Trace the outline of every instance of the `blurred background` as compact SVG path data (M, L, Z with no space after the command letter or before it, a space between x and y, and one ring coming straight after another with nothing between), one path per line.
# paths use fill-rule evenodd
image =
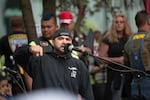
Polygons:
M15 15L26 16L33 16L34 25L36 26L36 32L38 35L39 36L41 32L40 31L40 21L42 13L45 12L49 11L53 12L57 15L61 10L71 10L73 13L75 17L76 26L74 27L78 30L79 30L84 33L87 34L87 33L90 27L91 28L94 30L98 30L102 32L102 33L106 31L110 27L112 18L115 13L120 13L125 14L131 27L134 33L137 29L135 25L134 19L136 12L142 9L145 9L145 5L144 5L146 1L149 2L149 0L11 0L11 3L10 0L0 0L0 31L1 29L0 37L1 37L6 34L9 34L9 25L8 27L9 19L10 17ZM29 11L30 9L32 13L27 14L23 15L23 9Z

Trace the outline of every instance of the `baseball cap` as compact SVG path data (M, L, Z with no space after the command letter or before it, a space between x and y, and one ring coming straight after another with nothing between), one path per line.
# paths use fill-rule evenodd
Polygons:
M71 12L69 11L63 11L59 13L59 17L60 23L64 23L69 24L72 20L73 22L73 16Z
M52 39L54 39L60 36L67 36L71 37L71 35L70 31L65 28L61 28L57 30L56 30L54 34Z

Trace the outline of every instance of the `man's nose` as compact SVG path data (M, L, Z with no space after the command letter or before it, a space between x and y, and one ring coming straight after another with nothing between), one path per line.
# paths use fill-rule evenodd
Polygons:
M49 29L46 27L42 30L47 31Z
M63 39L63 43L67 43L67 40L65 39Z

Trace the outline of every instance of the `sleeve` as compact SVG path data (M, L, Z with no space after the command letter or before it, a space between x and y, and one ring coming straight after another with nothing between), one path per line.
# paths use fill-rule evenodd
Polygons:
M36 57L32 56L28 58L28 60L27 64L24 68L27 73L28 73L30 77L33 77L34 71L35 71L34 67L36 66L36 67L40 66L39 61L37 61ZM36 62L36 63L35 64L35 62Z
M23 67L27 66L29 59L32 54L30 53L29 52L29 46L27 45L23 45L25 46L20 47L17 49L16 50L13 55L15 60L17 64L21 65Z
M40 73L42 72L40 71L44 72L42 71L43 69L42 68L46 65L43 65L43 62L45 64L45 60L48 59L44 56L45 55L41 56L38 57L33 55L31 56L30 56L27 66L26 65L25 70L30 76L31 77L34 79L42 77L45 77L40 75L44 75ZM43 83L39 83L37 84L41 84Z
M81 77L82 75L80 82L81 82L80 85L80 91L79 92L82 97L86 100L94 100L94 98L91 86L90 82L88 69L86 67L82 61L81 66L81 72L82 70Z

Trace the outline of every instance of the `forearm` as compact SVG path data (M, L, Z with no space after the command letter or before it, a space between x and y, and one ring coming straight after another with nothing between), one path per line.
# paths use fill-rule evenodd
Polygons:
M122 56L120 57L111 57L107 58L114 62L121 63L119 64L124 64L124 57Z
M101 66L94 66L92 69L91 73L93 74L98 72L104 69L106 65L104 64L99 65Z

